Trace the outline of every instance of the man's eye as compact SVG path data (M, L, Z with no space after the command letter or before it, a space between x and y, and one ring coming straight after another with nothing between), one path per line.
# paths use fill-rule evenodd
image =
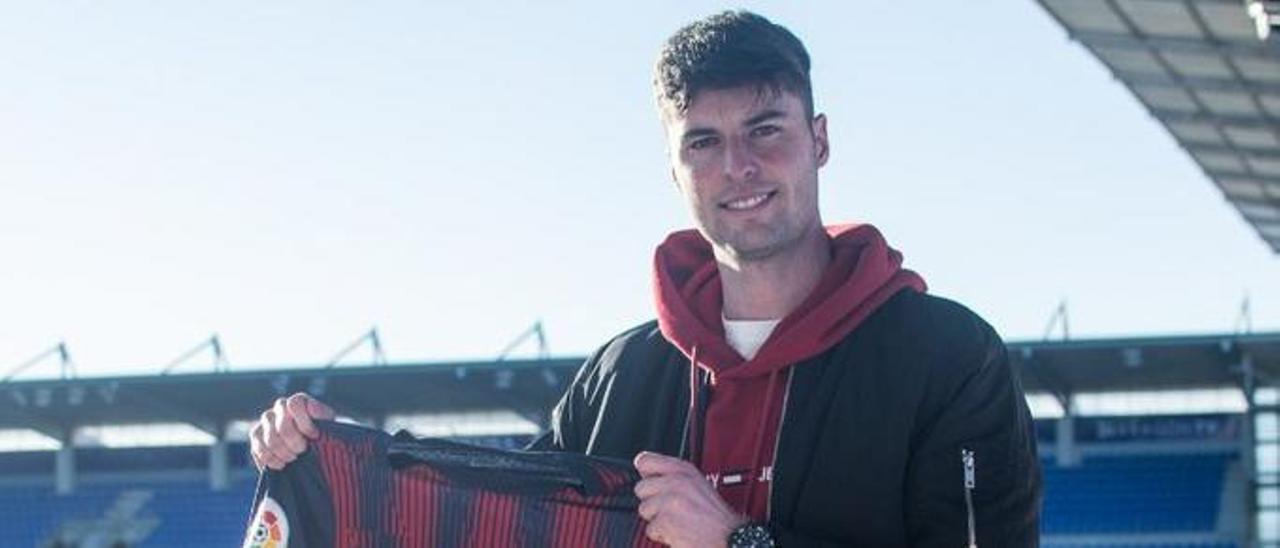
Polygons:
M699 150L707 148L714 145L717 140L713 137L705 137L690 141L688 145L690 149Z
M781 131L781 130L778 126L770 125L766 125L764 126L760 126L753 128L751 132L753 136L761 137L773 135Z

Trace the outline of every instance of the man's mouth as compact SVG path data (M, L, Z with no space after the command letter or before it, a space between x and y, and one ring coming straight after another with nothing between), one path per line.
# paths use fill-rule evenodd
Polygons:
M745 211L757 209L761 207L773 197L777 194L777 191L770 191L746 196L720 203L720 207L733 211Z

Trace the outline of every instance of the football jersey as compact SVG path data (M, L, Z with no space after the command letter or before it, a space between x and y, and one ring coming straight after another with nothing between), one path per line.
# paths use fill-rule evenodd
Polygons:
M500 547L659 546L645 538L645 525L637 513L638 501L632 490L639 476L629 462L570 453L510 451L472 446L438 439L416 438L403 431L393 436L377 430L332 422L316 422L321 434L301 456L282 471L267 470L259 479L252 516L243 546L247 548L320 547Z

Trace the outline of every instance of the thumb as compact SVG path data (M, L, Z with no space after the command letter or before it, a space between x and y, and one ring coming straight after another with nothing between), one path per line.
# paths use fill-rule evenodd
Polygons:
M318 419L327 420L331 420L335 418L336 414L332 408L325 404L313 398L308 398L308 402L307 411L310 416Z

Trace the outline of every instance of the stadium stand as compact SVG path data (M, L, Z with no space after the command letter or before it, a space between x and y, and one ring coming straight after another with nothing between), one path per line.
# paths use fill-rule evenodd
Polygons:
M231 546L240 542L246 521L246 500L251 500L254 484L252 479L235 481L227 491L213 491L199 474L167 478L120 478L88 481L73 495L58 496L50 485L6 485L0 498L0 511L9 516L23 516L23 519L6 520L0 542L4 546L78 546L114 546L118 541L130 546Z
M1036 0L1069 37L1094 57L1170 135L1241 217L1274 252L1280 253L1280 90L1277 85L1280 68L1280 2L1265 0ZM1159 368L1186 381L1237 387L1248 401L1240 458L1221 464L1209 457L1183 463L1185 468L1164 471L1165 477L1154 482L1172 486L1172 502L1147 500L1146 505L1170 504L1167 514L1184 516L1182 523L1204 523L1189 508L1196 504L1176 502L1183 493L1212 486L1200 486L1221 466L1245 485L1246 538L1251 545L1280 547L1280 403L1274 372L1255 370L1257 362L1245 352L1231 368L1216 368L1217 374L1234 377L1233 382L1209 382L1209 377L1181 368ZM1155 390L1174 378L1147 377L1151 371L1139 351L1130 379L1137 390ZM1069 471L1064 478L1056 471L1048 478L1061 488L1090 484L1094 478ZM1098 462L1095 467L1117 466L1115 474L1142 479L1147 471L1123 470L1124 463ZM1213 359L1205 355L1199 362L1200 373L1213 374ZM1116 391L1116 376L1092 377ZM1048 524L1062 516L1055 513L1045 524L1078 531L1076 525ZM1077 381L1090 376L1087 367L1075 371ZM1106 522L1110 517L1099 511L1092 522ZM1148 467L1163 468L1166 461L1146 463Z
M1204 435L1204 429L1184 428L1173 434L1158 428L1148 428L1161 434L1092 441L1077 447L1084 454L1078 463L1060 465L1052 447L1057 420L1038 420L1044 459L1046 487L1043 527L1045 546L1236 547L1241 528L1223 525L1244 520L1226 509L1224 498L1243 495L1240 489L1231 490L1227 479L1242 466L1236 436L1241 415L1209 415L1189 417L1081 417L1078 429L1087 438L1099 422L1131 425L1174 424L1198 421L1224 425ZM205 447L96 448L83 450L79 462L85 466L76 492L68 495L56 495L51 476L53 452L0 453L0 514L25 518L7 522L0 537L0 546L52 546L60 539L67 546L111 546L121 540L132 546L229 546L240 541L257 477L245 457L248 448L236 442L227 449L236 457L227 490L212 490L206 476ZM530 436L490 436L457 440L505 448L523 447Z
M413 429L404 417L427 417L425 435L442 435L458 417L516 417L531 429L516 436L492 432L462 440L506 448L522 447L546 420L549 409L575 371L581 359L405 364L129 377L8 381L0 384L0 429L38 431L57 439L76 439L74 432L105 426L180 422L210 433L211 445L114 448L78 442L54 450L21 451L0 447L1 546L114 546L225 546L240 541L257 476L247 457L243 429L231 428L282 394L306 389L366 423ZM1252 546L1257 530L1259 472L1280 470L1280 457L1254 458L1261 450L1276 447L1279 392L1263 380L1280 378L1280 334L1259 334L1010 343L1009 354L1028 392L1036 398L1060 401L1067 414L1037 417L1037 431L1046 479L1042 545L1049 547L1189 547ZM1080 415L1075 403L1090 395L1143 390L1176 391L1195 389L1230 390L1243 404L1232 413L1200 414L1120 416ZM1271 430L1250 427L1270 416Z
M1144 455L1124 457L1099 457L1087 459L1080 467L1059 467L1046 462L1046 489L1054 495L1046 500L1043 529L1047 534L1112 532L1139 533L1154 531L1213 531L1217 520L1218 508L1228 457L1218 455L1172 455L1154 456ZM1135 514L1128 510L1143 507L1143 512Z
M1044 546L1241 546L1247 517L1241 505L1245 497L1242 479L1241 429L1243 414L1150 417L1092 417L1076 419L1081 443L1075 447L1079 458L1057 455L1053 440L1046 437L1051 428L1040 428L1046 492L1042 524Z
M122 541L126 546L211 548L240 545L256 485L256 475L247 458L247 446L241 442L229 445L230 453L236 456L232 478L225 490L211 489L205 470L207 447L159 447L116 449L97 448L84 451L81 484L74 494L58 495L50 478L53 462L53 452L0 452L0 515L24 517L17 520L7 520L0 528L0 547L75 546L113 546ZM452 438L466 443L508 449L521 448L532 439L528 435Z
M237 456L232 480L224 490L212 490L207 477L207 447L82 448L77 460L81 466L79 484L74 493L58 495L50 476L54 466L54 452L0 452L0 515L22 517L6 520L0 528L0 546L28 547L37 546L229 546L239 544L247 517L247 500L251 500L256 478L245 457L245 444L232 444L231 453Z

